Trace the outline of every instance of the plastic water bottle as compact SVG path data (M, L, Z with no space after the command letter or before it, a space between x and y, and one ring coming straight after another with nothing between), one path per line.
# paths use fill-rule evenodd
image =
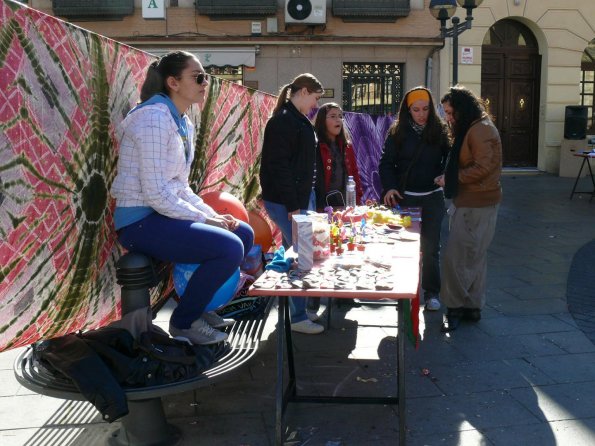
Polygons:
M349 207L355 207L356 205L356 184L354 178L353 180L353 176L349 176L347 181L346 188L346 206Z

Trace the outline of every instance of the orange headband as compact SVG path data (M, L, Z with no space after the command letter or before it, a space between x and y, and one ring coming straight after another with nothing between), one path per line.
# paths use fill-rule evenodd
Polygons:
M430 100L429 93L425 90L420 89L416 90L412 90L407 96L407 106L409 107L415 102L419 100L424 100L429 102Z

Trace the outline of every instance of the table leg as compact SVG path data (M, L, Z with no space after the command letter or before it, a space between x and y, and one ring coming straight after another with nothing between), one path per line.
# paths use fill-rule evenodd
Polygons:
M279 296L278 325L277 354L276 418L276 435L275 442L276 446L283 446L284 416L287 405L290 401L297 402L347 404L398 404L399 428L399 446L405 446L406 442L405 374L405 346L404 309L405 301L397 302L398 321L397 344L397 397L365 397L305 395L297 395L296 377L291 330L291 324L287 297ZM287 351L287 357L289 381L286 387L284 384L284 372L285 368L284 351L285 347Z
M587 164L593 187L593 192L592 190L591 196L589 202L591 202L591 201L595 195L595 178L594 178L592 169L590 163L590 157L589 159L588 157L584 159L587 161Z
M579 193L580 192L575 192L579 180L581 176L582 171L584 167L585 163L588 159L587 157L583 157L583 161L580 168L575 181L572 191L570 195L570 200L572 200L572 198L575 193ZM591 177L593 181L593 179L592 174L591 172ZM590 164L588 164L589 166L589 171L590 169ZM594 186L595 188L595 184L594 182Z
M402 300L398 302L398 324L397 347L397 366L398 388L397 394L398 400L399 433L399 446L405 446L406 442L406 414L405 375L405 360L404 356L405 342L404 315L404 306L405 302Z
M285 309L285 323L284 328L286 343L287 353L288 369L289 373L288 394L292 396L295 395L296 385L296 377L294 357L293 352L293 348L291 326L291 320L289 308L289 304L287 301L288 298L285 298L286 302Z
M278 323L277 356L277 372L276 395L276 421L275 442L276 446L283 446L283 432L284 398L284 384L283 380L284 374L284 345L283 345L285 338L284 334L285 318L285 309L287 305L287 298L280 296L278 299Z

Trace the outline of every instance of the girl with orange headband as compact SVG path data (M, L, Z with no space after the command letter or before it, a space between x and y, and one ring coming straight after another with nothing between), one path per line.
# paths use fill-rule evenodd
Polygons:
M431 311L440 310L439 294L441 285L439 256L440 252L440 232L445 210L443 189L433 182L443 171L449 148L447 127L438 116L430 91L424 87L415 87L406 93L401 103L397 119L390 128L384 146L379 166L379 173L383 191L382 195L383 201L387 206L422 207L421 238L422 268L422 287L424 291L425 309Z

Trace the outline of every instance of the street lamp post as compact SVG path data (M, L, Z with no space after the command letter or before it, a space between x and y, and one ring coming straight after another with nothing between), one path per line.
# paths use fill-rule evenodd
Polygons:
M440 21L441 25L440 29L442 38L449 37L453 39L453 68L452 85L458 84L458 36L463 32L473 26L471 25L473 18L472 11L481 4L484 0L431 0L429 7L430 11L435 18ZM457 8L457 3L467 11L465 22L461 23L459 18L454 15ZM451 18L452 27L446 28L446 21Z

